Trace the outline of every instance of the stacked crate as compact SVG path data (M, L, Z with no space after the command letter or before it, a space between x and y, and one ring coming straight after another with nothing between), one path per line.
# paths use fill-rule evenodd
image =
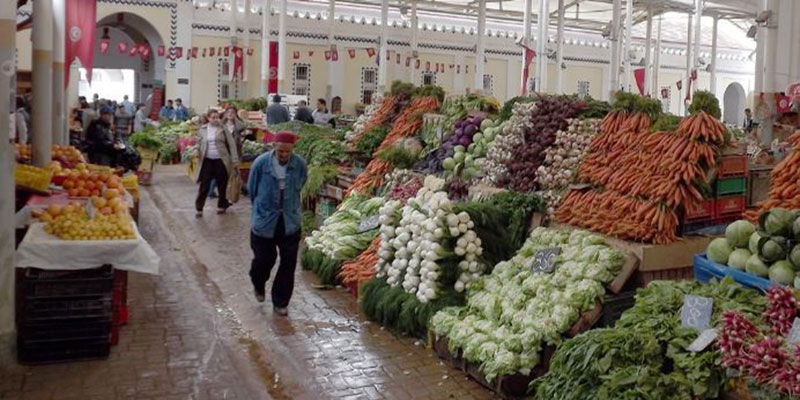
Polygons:
M714 227L727 224L740 218L746 207L747 199L747 183L748 161L747 156L741 155L726 155L721 158L717 172L717 177L713 187L714 196L698 202L689 203L685 205L680 225L680 235L684 235L702 230L709 227Z
M120 327L127 324L129 319L129 308L127 302L128 272L121 270L114 270L114 274L111 300L112 302L112 323L110 333L110 341L112 345L118 344L120 337Z
M83 270L42 270L28 267L21 275L18 299L17 330L18 359L20 363L29 364L104 358L108 356L110 344L110 333L112 321L112 288L114 277L111 265L98 268Z

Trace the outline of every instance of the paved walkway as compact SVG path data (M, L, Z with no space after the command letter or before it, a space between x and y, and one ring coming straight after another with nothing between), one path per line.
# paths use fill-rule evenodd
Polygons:
M193 202L196 189L179 167L159 167L143 201L143 232L164 258L161 277L131 276L131 324L123 329L121 342L107 361L24 368L0 373L0 399L102 398L181 399L491 399L492 395L464 374L441 363L432 352L413 339L396 337L360 316L355 300L345 290L314 290L315 276L298 268L296 285L288 319L274 315L268 301L265 306L255 302L247 273L251 255L248 236L249 202L246 198L222 216L215 215L215 202L207 202L205 215L201 220L194 217ZM104 393L87 392L102 385Z

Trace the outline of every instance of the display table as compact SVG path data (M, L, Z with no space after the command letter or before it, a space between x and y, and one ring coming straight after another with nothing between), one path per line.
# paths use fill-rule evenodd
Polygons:
M134 228L136 239L128 240L70 241L62 240L44 231L44 223L33 223L16 251L16 267L21 268L31 267L48 270L76 270L94 268L101 265L112 265L115 269L153 274L158 274L160 258L140 234L137 227L134 223Z

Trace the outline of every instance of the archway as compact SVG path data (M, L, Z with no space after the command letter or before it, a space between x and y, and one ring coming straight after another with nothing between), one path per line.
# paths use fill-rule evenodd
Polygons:
M746 94L742 85L736 82L732 82L726 89L723 96L723 120L725 123L737 125L741 124L744 112L746 101Z
M133 101L138 102L144 102L152 92L153 84L166 82L166 58L157 56L158 46L164 46L164 41L154 26L145 19L133 13L125 12L106 16L97 22L98 36L110 40L110 46L105 55L100 53L100 41L96 44L94 58L94 67L99 69L134 70L135 82ZM123 54L118 50L117 46L122 41L129 46L135 44L144 44L150 47L151 53L147 60L139 56L130 56L127 52Z

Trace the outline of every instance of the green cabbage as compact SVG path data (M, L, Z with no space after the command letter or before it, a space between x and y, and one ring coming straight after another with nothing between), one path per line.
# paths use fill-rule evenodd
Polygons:
M769 279L774 282L786 285L792 284L795 277L795 273L792 266L787 260L782 260L775 263L769 267Z
M746 249L736 249L730 255L727 263L729 267L739 270L744 270L746 265L747 260L752 256L751 252Z
M796 244L792 249L790 253L788 258L795 268L800 268L800 244Z
M777 237L763 238L759 241L758 247L760 257L766 262L774 262L786 258L786 248L785 250L786 241L783 237Z
M757 254L753 254L746 262L745 270L749 273L759 276L764 277L768 276L769 272L767 265L761 260Z
M800 241L800 216L796 217L792 226L792 238L796 241Z
M793 212L784 208L776 207L761 215L759 219L759 224L764 230L764 231L770 235L785 235L791 231L795 217Z
M751 236L756 230L755 226L748 221L744 220L739 220L728 225L725 231L725 237L732 247L742 248L747 247Z
M719 238L712 240L707 249L707 254L709 259L717 263L723 264L727 262L729 257L733 250L731 246L725 238Z
M755 232L750 236L748 248L752 254L758 254L758 244L760 240L763 237L757 232Z
M796 275L794 279L793 285L795 289L800 289L800 275Z

